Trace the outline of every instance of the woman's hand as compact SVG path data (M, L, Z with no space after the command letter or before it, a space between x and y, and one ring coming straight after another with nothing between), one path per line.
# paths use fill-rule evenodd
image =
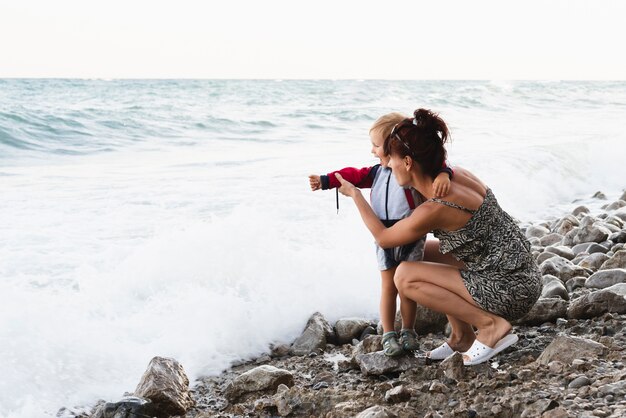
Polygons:
M357 188L351 183L344 179L343 178L339 173L335 173L335 176L340 183L341 185L338 189L339 192L344 195L350 197L354 197L357 192L358 194L359 190L358 188Z

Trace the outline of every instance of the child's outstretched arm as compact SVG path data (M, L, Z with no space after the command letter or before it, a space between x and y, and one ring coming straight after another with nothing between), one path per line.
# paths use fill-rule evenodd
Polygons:
M322 187L321 180L319 175L309 175L309 180L310 186L312 191L320 190Z
M340 187L340 183L335 176L335 173L340 173L345 179L349 181L357 187L362 188L370 188L372 185L374 177L379 166L378 166L360 168L348 167L335 171L329 173L325 175L309 175L309 182L312 191L332 189Z

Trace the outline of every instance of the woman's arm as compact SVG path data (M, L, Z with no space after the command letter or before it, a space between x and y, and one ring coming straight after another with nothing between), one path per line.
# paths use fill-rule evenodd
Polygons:
M398 222L389 228L386 228L374 212L369 204L363 196L360 190L349 182L342 178L340 174L335 175L341 185L338 191L348 197L352 197L366 226L370 231L380 247L385 248L390 248L411 243L422 237L431 230L430 225L434 219L433 214L433 210L426 205L422 205L413 211L410 216Z

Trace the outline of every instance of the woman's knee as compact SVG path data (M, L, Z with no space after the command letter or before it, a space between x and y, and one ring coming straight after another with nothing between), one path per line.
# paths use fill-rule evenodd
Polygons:
M407 264L407 262L402 262L396 269L394 277L394 282L397 289L401 293L405 290L410 287L415 287L418 281L417 272L415 266Z

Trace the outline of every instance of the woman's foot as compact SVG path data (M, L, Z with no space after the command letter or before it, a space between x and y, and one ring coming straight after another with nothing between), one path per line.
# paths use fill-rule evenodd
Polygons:
M484 327L478 328L478 335L476 339L482 351L493 350L500 341L511 332L512 326L506 319L495 315L490 322ZM474 354L462 352L465 364L479 364L474 361L473 357L476 357L477 353ZM508 346L513 344L518 340L515 337L515 341L505 341ZM481 358L483 356L490 358L497 353L489 354L491 355L486 355L480 354Z
M395 331L391 331L383 334L382 342L383 346L383 351L385 355L391 357L395 357L403 354L404 350L398 340L398 335Z
M470 335L464 336L459 338L452 335L448 341L443 343L438 347L426 353L426 357L432 360L442 360L446 358L455 352L460 352L462 353L466 351L471 347L473 343L476 338L473 333Z

